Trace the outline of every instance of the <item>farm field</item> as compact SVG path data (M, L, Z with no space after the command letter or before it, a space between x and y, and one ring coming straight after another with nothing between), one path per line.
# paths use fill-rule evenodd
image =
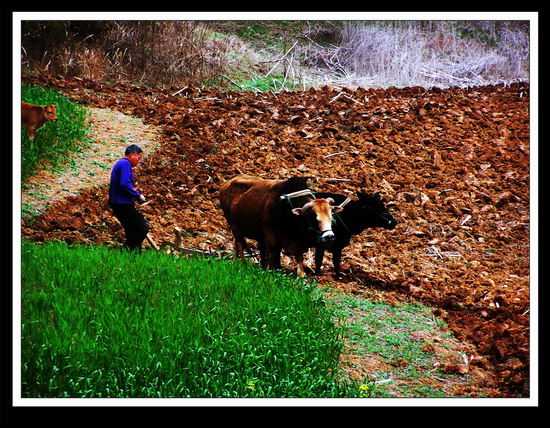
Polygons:
M509 85L425 90L421 87L378 89L323 88L292 92L266 93L202 90L195 88L148 88L123 84L107 85L84 79L57 79L23 76L24 83L34 83L56 88L72 99L92 107L109 108L142 118L145 123L161 127L160 148L145 158L136 171L137 185L151 202L141 210L151 222L151 233L157 242L172 239L174 225L183 229L183 247L219 254L231 253L231 237L218 204L219 184L241 172L273 179L299 175L310 177L313 190L345 193L352 198L357 190L381 190L386 200L392 202L399 224L394 231L370 230L354 238L343 256L344 279L333 280L329 256L319 282L356 294L390 302L419 302L438 308L438 312L460 339L475 345L479 356L468 363L492 370L495 397L529 397L530 248L529 85L525 83ZM117 244L122 238L120 227L107 208L107 187L99 187L56 202L42 214L22 224L22 235L36 241L59 239L72 243Z

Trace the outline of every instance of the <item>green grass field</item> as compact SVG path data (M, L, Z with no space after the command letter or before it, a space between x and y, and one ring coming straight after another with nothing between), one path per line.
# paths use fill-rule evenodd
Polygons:
M33 174L39 167L47 165L55 167L67 158L68 154L81 148L82 144L86 144L87 128L86 122L87 114L85 107L71 101L63 96L61 92L49 88L45 88L35 85L25 85L21 87L21 101L41 106L50 104L58 106L57 110L58 122L48 122L36 132L35 140L29 141L25 127L21 126L21 176L23 181Z
M336 380L338 360L341 348L341 328L333 322L320 294L301 279L252 266L218 259L180 258L150 251L137 255L97 246L77 246L69 248L63 243L36 244L22 241L22 397L340 397L355 393Z

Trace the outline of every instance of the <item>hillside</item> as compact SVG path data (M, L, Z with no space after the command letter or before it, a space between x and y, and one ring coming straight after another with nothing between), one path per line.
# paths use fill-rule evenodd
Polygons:
M174 225L184 230L184 246L218 255L231 254L231 237L219 208L217 194L220 183L242 171L268 178L282 178L297 175L310 177L313 189L342 192L352 197L358 189L382 190L400 223L393 232L372 230L354 239L343 255L344 280L332 280L328 259L320 282L352 292L390 301L417 301L435 306L460 339L476 345L479 355L468 364L492 368L496 376L487 380L498 396L529 396L529 204L529 83L429 90L421 87L343 90L326 87L293 92L244 92L201 89L193 86L153 88L121 83L110 85L82 78L23 77L23 81L57 88L72 99L90 106L111 109L142 118L144 122L161 127L160 148L145 159L136 172L138 185L151 202L142 210L151 222L152 234L158 242L172 237ZM60 201L43 214L22 225L22 235L38 241L54 239L114 245L122 238L119 226L106 207L107 187L98 187Z

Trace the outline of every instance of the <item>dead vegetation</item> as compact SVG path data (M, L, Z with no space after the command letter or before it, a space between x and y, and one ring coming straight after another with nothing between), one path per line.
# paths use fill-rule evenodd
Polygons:
M451 87L527 81L529 77L529 23L521 21L229 21L27 21L22 23L22 71L86 78L104 82L125 82L139 84L184 86L188 85L245 89L303 89L328 85L377 87L398 86Z
M529 28L526 22L488 21L461 22L445 21L431 21L379 22L359 21L345 23L332 38L332 42L324 46L319 44L311 45L306 57L306 61L341 85L380 86L419 86L430 87L469 86L529 80Z
M29 21L23 23L22 69L31 72L36 71L53 75L74 76L108 82L123 81L153 85L159 84L173 85L203 82L226 72L227 66L226 56L232 46L230 38L219 40L211 37L206 23L193 21Z

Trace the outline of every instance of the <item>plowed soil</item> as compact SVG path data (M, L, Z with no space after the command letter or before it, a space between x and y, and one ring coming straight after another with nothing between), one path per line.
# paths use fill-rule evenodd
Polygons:
M218 188L223 181L241 172L268 178L311 177L312 189L344 193L352 197L358 189L382 191L400 225L393 231L369 230L353 238L343 257L344 279L334 281L329 257L319 281L355 293L396 302L415 301L434 306L461 340L474 344L480 356L469 363L491 371L492 396L529 397L530 254L529 84L427 90L421 87L378 89L325 88L283 93L220 92L193 88L147 88L122 84L107 85L88 80L24 76L23 81L57 88L74 100L93 107L111 108L161 128L160 148L142 160L136 171L137 186L151 202L141 209L151 223L151 234L157 242L172 240L174 225L184 230L183 246L217 254L229 253L232 248L231 237L218 204ZM59 201L31 222L22 224L22 235L37 241L60 239L72 243L120 244L124 234L106 206L108 188L100 185Z

